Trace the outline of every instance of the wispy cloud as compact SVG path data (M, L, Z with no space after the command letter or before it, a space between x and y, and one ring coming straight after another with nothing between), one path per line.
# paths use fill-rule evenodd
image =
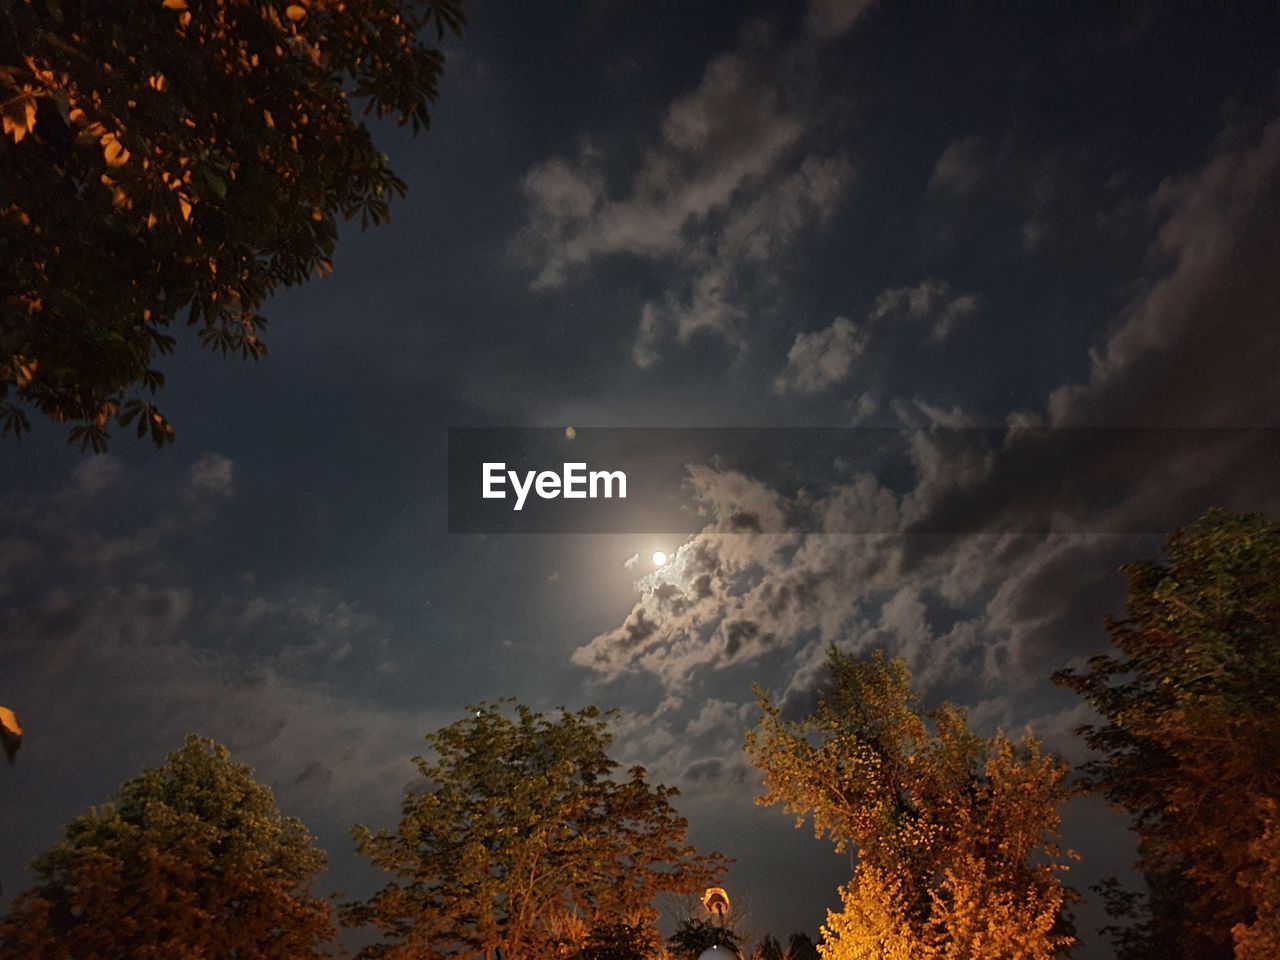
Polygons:
M825 40L836 37L850 29L855 22L876 6L877 0L811 0L807 13L807 22L809 30L817 37Z
M963 197L972 192L986 172L989 160L987 147L983 140L976 136L967 136L947 144L935 163L928 184L930 191L952 194Z
M776 394L817 395L850 378L880 325L897 320L928 324L930 343L941 344L948 340L960 324L979 310L982 300L974 293L956 293L946 281L928 278L916 286L884 290L873 299L860 324L846 317L838 317L825 329L798 333L787 355L785 366L772 383ZM864 390L855 405L852 419L861 421L878 404L875 392Z
M866 348L866 334L846 317L837 317L828 328L817 331L798 334L787 356L787 365L774 381L773 388L775 393L817 394L844 380Z
M817 48L805 44L779 52L753 34L738 51L717 56L708 65L698 86L666 107L655 140L644 148L639 167L622 193L610 193L608 172L615 159L602 145L584 137L574 158L552 157L529 170L522 184L528 220L513 242L513 254L535 272L531 286L537 291L562 287L603 257L627 255L654 262L674 272L670 295L642 304L632 356L638 367L652 366L671 343L685 344L698 334L710 335L740 349L750 315L749 294L764 285L788 262L794 241L830 216L853 180L853 167L843 155L823 152L814 145L814 111L794 97L784 101L779 62L815 55ZM814 7L822 38L832 38L850 26L867 4L820 3Z
M0 565L0 633L6 637L5 699L20 709L33 737L23 764L56 783L61 757L102 757L104 762L153 763L193 731L225 741L289 802L347 818L374 799L391 809L418 737L438 721L426 712L384 708L356 699L331 683L336 669L349 681L375 675L389 664L386 638L380 620L331 590L315 585L263 588L249 572L233 583L210 583L194 565L192 547L234 494L235 464L226 457L209 453L192 462L181 483L168 489L133 476L117 462L98 457L75 466L68 486L0 520L0 540L22 564ZM155 516L131 528L95 529L95 513L116 484L144 483Z
M928 322L930 329L930 340L937 344L947 340L961 322L976 312L980 305L980 298L974 293L956 293L947 282L936 279L926 279L914 287L888 289L878 294L867 313L868 322L873 323L899 318L915 322Z

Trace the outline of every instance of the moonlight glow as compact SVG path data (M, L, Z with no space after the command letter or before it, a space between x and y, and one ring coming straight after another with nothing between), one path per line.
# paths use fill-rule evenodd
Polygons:
M660 567L667 563L668 557L664 551L658 550L653 552L652 556L652 560L655 566Z

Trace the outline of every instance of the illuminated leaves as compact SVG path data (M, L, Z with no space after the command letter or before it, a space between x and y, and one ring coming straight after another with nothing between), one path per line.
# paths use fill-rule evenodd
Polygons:
M367 949L362 956L399 960L430 956L553 957L585 937L584 924L607 918L654 919L653 898L663 892L691 894L711 883L727 864L719 855L702 856L686 842L687 825L670 804L676 790L648 783L641 768L633 768L624 779L616 779L617 764L606 755L611 739L605 719L595 707L549 717L516 705L513 719L499 703L469 708L471 716L426 737L431 759L416 758L422 783L405 796L402 819L395 831L356 830L358 849L394 879L368 902L348 906L347 922L375 924L388 941Z
M1280 525L1260 515L1237 515L1214 509L1167 540L1162 561L1134 563L1123 569L1129 583L1124 616L1108 625L1117 656L1094 657L1084 672L1061 671L1054 680L1078 693L1103 719L1080 731L1101 759L1085 767L1093 785L1113 803L1129 812L1140 839L1140 867L1153 891L1148 920L1136 933L1166 955L1165 942L1186 943L1187 956L1232 951L1232 924L1246 924L1257 914L1268 867L1257 842L1270 828L1271 811L1280 799L1280 552ZM1124 956L1142 954L1142 943Z
M391 115L419 129L435 96L444 58L417 38L424 31L461 30L461 0L348 0L343 4L265 3L263 16L231 16L226 4L163 0L153 5L0 4L0 32L6 39L0 59L0 94L5 174L0 180L0 244L7 256L0 276L0 429L13 434L28 428L24 407L71 426L71 440L88 449L105 450L113 424L134 431L151 416L125 419L134 393L153 390L156 357L173 346L172 327L191 327L193 343L251 360L266 356L259 313L273 292L331 272L340 219L356 219L365 227L386 221L392 199L406 189L360 118ZM159 443L174 435L167 423L144 432ZM5 359L14 355L38 361L26 373Z
M153 403L137 399L131 399L126 403L118 421L121 426L127 427L136 424L136 436L140 439L149 435L158 448L173 440L173 428L158 410ZM156 371L147 371L143 378L145 384L153 393L163 382L163 375Z
M128 150L121 144L115 134L108 132L102 135L100 139L103 149L103 153L106 164L111 167L118 167L127 163L130 155Z
M8 765L13 765L23 737L23 729L15 712L10 708L0 705L0 748L4 751Z
M1030 737L1017 746L1002 735L987 739L970 732L962 709L948 704L925 714L912 690L906 664L879 655L860 661L832 648L828 660L829 678L813 714L798 722L786 722L765 691L757 691L763 716L747 738L747 751L763 773L766 792L757 802L781 805L802 824L810 816L819 835L828 834L839 848L855 845L860 861L853 881L842 890L844 910L829 915L821 951L825 960L957 960L978 957L1048 960L1074 941L1063 922L1063 909L1075 896L1060 881L1066 855L1058 849L1059 808L1069 795L1066 764L1043 753Z
M1236 960L1271 960L1280 954L1280 803L1268 798L1262 805L1264 829L1249 845L1258 867L1245 879L1255 910L1251 921L1241 921L1232 928Z
M34 379L38 366L38 361L20 356L13 356L11 360L15 382L21 387L29 383Z
M0 930L0 960L79 957L253 957L262 960L320 960L333 933L328 902L309 893L325 858L299 820L281 816L269 789L254 781L249 769L231 761L226 749L193 736L158 769L147 770L124 785L112 801L81 814L67 826L63 840L35 861L36 886L18 896Z
M3 127L3 134L12 137L15 144L20 144L26 135L34 131L37 112L36 99L30 87L24 87L24 91L0 104L0 123Z

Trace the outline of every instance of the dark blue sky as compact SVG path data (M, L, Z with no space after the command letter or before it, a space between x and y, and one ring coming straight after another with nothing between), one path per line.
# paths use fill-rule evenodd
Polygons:
M843 2L643 5L601 0L572 4L477 4L450 60L432 130L415 140L390 127L379 135L410 190L385 228L343 234L334 274L269 304L271 359L252 367L189 353L174 359L164 400L179 442L162 453L120 438L106 457L84 458L47 423L20 444L0 444L0 701L17 709L30 733L18 767L5 771L0 872L6 896L23 886L22 863L56 839L58 826L195 731L221 738L317 830L333 858L332 885L359 894L371 879L349 856L348 826L390 822L422 736L477 700L513 694L536 706L622 706L618 754L681 786L696 840L738 858L727 886L750 910L752 932L816 931L850 866L779 813L751 807L757 785L740 752L752 680L801 705L826 643L905 655L927 695L969 703L981 729L1035 727L1053 747L1079 758L1070 728L1088 718L1046 678L1105 645L1101 621L1122 599L1117 564L1153 550L1150 539L1112 537L1088 490L1074 509L1100 532L1047 538L975 537L909 552L901 539L808 535L782 542L704 534L689 539L669 568L653 572L649 552L682 548L672 536L450 536L445 532L445 439L448 426L909 426L921 429L907 486L854 475L821 508L875 512L904 525L961 484L996 504L1021 496L997 463L964 475L928 441L940 427L972 425L1278 427L1280 363L1280 8L1270 4L953 4ZM1133 451L1144 470L1106 517L1155 514L1189 520L1211 504L1275 510L1275 464L1231 449L1193 458L1159 447ZM1101 805L1083 801L1068 813L1067 842L1085 852L1078 883L1124 868L1127 839ZM754 479L711 470L694 484L707 505L774 509L779 495ZM715 596L677 614L660 597L707 568L718 578ZM766 603L785 584L806 588L806 605ZM1086 906L1087 957L1105 957ZM625 631L641 609L655 628L638 639ZM747 622L765 642L732 642Z

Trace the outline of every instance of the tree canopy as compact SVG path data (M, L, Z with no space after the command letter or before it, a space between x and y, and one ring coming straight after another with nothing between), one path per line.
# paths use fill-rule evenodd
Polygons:
M811 938L803 932L793 932L790 936L788 941L787 960L819 960L819 953Z
M0 928L0 957L4 960L168 960L173 957L257 960L296 960L327 955L323 948L333 935L329 903L309 892L326 859L300 821L282 816L269 789L255 781L249 768L233 762L224 746L193 736L158 769L144 770L104 806L87 810L65 827L64 839L32 864L37 884L18 896Z
M765 934L757 945L752 954L752 960L784 960L785 955L780 942L771 934Z
M1100 758L1085 768L1092 785L1129 814L1139 838L1140 866L1149 890L1137 925L1121 931L1118 941L1123 958L1221 958L1280 955L1280 859L1273 840L1280 831L1280 642L1280 525L1261 516L1212 511L1166 540L1163 560L1126 565L1128 593L1123 616L1107 624L1117 655L1094 657L1083 672L1063 671L1054 679L1079 693L1103 720L1081 731ZM1112 890L1112 901L1122 914L1139 905ZM1237 952L1236 938L1254 953Z
M595 924L589 931L581 948L572 955L572 960L651 960L661 955L661 939L654 925L645 922L633 923L606 920Z
M730 926L716 920L704 917L692 917L681 920L673 933L668 939L669 954L676 960L696 960L705 951L713 947L720 947L737 952L741 942L739 934Z
M416 131L428 123L444 61L435 43L464 24L460 0L64 0L0 4L0 262L0 433L28 430L26 407L73 426L70 439L94 450L104 449L113 423L163 445L174 432L152 397L166 381L157 361L175 347L174 326L189 326L200 344L221 354L256 359L265 355L263 304L274 291L329 271L340 218L375 224L387 217L389 199L405 189L355 110L396 119Z
M471 715L426 737L431 756L414 758L423 782L406 794L398 827L392 831L355 830L359 850L394 878L367 902L346 908L347 923L376 925L385 938L364 950L362 956L402 960L425 957L532 959L582 947L588 929L601 923L651 924L657 915L652 902L659 893L691 894L712 883L728 862L718 854L702 855L687 843L687 823L671 806L676 789L647 783L644 768L632 767L624 779L614 779L619 766L609 755L608 715L593 707L547 716L515 704L513 717L502 702L470 708Z
M963 709L948 704L926 713L913 692L906 663L877 655L861 661L832 648L828 658L829 679L812 714L798 722L787 722L766 692L757 690L763 715L747 738L747 749L765 777L761 805L780 803L800 827L811 816L817 834L830 836L840 851L855 845L860 859L853 880L842 889L843 911L829 914L820 951L825 960L923 960L970 957L1048 960L1074 943L1065 911L1073 893L1061 881L1065 854L1058 848L1059 808L1069 795L1067 764L1045 754L1029 735L1018 745L1001 735L985 739L969 730Z

